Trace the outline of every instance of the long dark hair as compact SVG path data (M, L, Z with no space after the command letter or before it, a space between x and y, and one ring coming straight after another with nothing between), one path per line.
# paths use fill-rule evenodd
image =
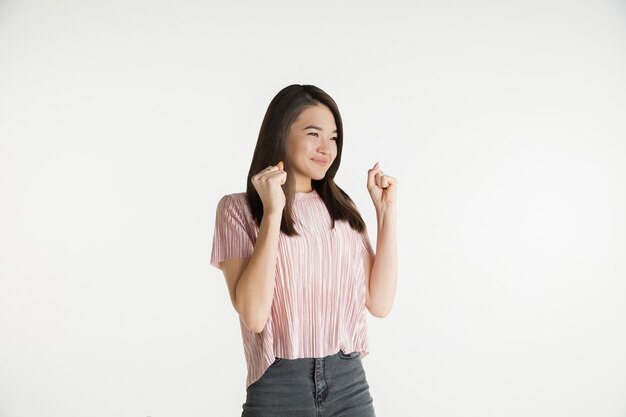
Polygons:
M341 116L335 102L329 95L319 88L313 85L305 85L293 84L282 89L272 100L269 105L262 123L247 178L246 190L247 198L254 219L259 227L263 216L263 203L250 179L263 169L270 165L275 165L282 160L287 173L287 180L282 186L287 200L282 215L280 230L288 236L299 235L294 227L292 206L295 195L295 182L285 148L287 139L291 126L303 110L311 106L323 105L329 108L334 117L337 129L337 154L332 164L327 171L325 177L320 180L312 179L312 186L318 193L325 204L332 220L332 229L336 220L346 220L355 231L362 232L366 229L365 223L352 199L333 180L340 165L343 141L343 129Z

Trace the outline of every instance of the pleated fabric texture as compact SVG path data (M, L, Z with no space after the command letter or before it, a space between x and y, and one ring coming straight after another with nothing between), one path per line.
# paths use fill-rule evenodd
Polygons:
M270 316L263 331L257 334L247 329L240 318L240 324L247 369L246 388L259 379L274 361L276 357L289 359L322 357L334 354L341 350L345 353L359 351L362 358L369 354L365 304L366 290L364 263L368 252L373 258L374 252L367 231L360 234L351 228L347 221L335 221L335 228L331 230L331 217L319 194L314 190L310 192L296 192L294 202L294 214L295 226L300 235L291 237L280 232L273 302ZM223 195L217 206L212 251L209 264L221 270L220 262L232 258L252 256L259 229L252 217L245 192Z

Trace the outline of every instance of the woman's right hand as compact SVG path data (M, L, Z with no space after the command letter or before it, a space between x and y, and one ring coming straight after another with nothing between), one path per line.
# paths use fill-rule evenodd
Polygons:
M251 181L263 203L264 214L282 213L286 203L286 198L281 186L286 182L287 172L283 171L284 165L281 160L276 166L269 166L252 177Z

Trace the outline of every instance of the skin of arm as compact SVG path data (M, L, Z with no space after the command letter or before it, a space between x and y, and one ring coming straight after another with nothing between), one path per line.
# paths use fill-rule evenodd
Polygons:
M221 265L225 276L234 308L240 316L246 328L256 333L262 332L270 315L275 284L275 274L277 262L281 218L282 213L263 215L253 252L250 258L235 258L224 261Z
M377 233L376 253L374 257L368 254L365 258L365 273L367 286L366 305L369 312L374 316L378 318L383 318L387 316L392 308L395 296L397 284L397 232L396 234L397 213L395 205L390 205L377 211Z

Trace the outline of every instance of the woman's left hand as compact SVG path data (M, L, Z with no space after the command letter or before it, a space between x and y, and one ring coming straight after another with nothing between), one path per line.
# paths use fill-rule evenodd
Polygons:
M372 169L368 169L368 174L367 187L377 211L385 210L390 206L395 205L397 196L396 197L397 178L384 174L380 168L378 161Z

